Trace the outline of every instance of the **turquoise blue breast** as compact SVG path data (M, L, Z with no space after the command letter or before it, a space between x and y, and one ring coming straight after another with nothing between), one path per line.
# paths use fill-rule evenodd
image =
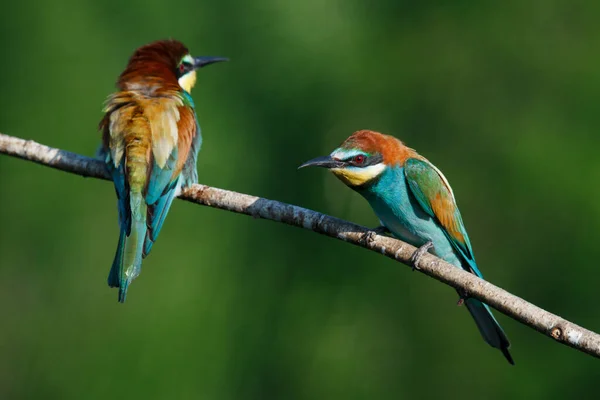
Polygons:
M359 191L369 203L383 225L400 239L418 247L431 240L434 244L435 248L432 252L441 258L457 266L461 266L460 259L454 250L443 230L433 218L424 212L410 191L402 167L388 167L382 174L378 181Z

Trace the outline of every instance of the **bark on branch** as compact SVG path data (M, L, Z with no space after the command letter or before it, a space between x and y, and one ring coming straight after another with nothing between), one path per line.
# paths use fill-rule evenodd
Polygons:
M374 251L407 265L411 265L410 259L416 249L407 243L388 237L379 235L364 227L307 209L276 201L198 184L184 191L179 198L190 202L275 221L310 230ZM566 320L520 298L494 285L460 269L430 254L427 254L420 258L417 266L419 271L429 276L464 292L469 296L483 301L495 309L561 343L596 357L600 358L600 335ZM31 141L5 135L0 133L0 152L12 156L83 176L109 180L109 176L101 161L63 150L53 148Z

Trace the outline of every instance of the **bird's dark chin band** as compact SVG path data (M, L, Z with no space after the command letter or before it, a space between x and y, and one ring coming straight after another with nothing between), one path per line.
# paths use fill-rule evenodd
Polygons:
M346 185L350 188L358 192L363 192L367 190L379 181L380 176L375 176L369 180L358 185Z

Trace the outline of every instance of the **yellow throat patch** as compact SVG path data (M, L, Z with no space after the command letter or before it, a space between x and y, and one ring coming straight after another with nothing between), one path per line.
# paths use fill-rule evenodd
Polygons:
M332 168L331 170L336 177L349 186L360 186L380 175L386 167L383 163L377 164L362 168L351 167L347 168Z
M196 70L193 70L182 76L178 81L179 84L186 92L191 93L191 90L194 86L196 82L197 77L196 72Z

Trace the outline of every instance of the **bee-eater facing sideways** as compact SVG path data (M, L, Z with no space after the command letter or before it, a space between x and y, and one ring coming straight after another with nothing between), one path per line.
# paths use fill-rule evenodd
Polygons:
M420 248L416 255L424 254L430 247L435 255L450 263L483 278L476 264L471 245L455 200L453 192L447 180L441 172L426 159L394 137L367 130L361 130L353 134L328 156L316 158L303 164L300 168L307 166L318 166L330 169L340 180L363 196L370 204L383 226L398 238ZM474 298L466 298L464 302L486 342L493 347L500 349L510 364L515 364L508 350L510 346L508 339L487 305Z
M151 43L136 50L117 82L118 91L108 97L104 110L105 114L99 125L103 139L102 151L117 193L120 234L117 250L108 279L109 287L119 287L119 302L125 302L128 287L132 280L139 275L143 258L147 256L160 231L172 202L179 190L197 182L196 160L202 141L192 98L190 92L196 81L196 69L226 59L216 57L192 57L184 44L174 40L164 40Z

